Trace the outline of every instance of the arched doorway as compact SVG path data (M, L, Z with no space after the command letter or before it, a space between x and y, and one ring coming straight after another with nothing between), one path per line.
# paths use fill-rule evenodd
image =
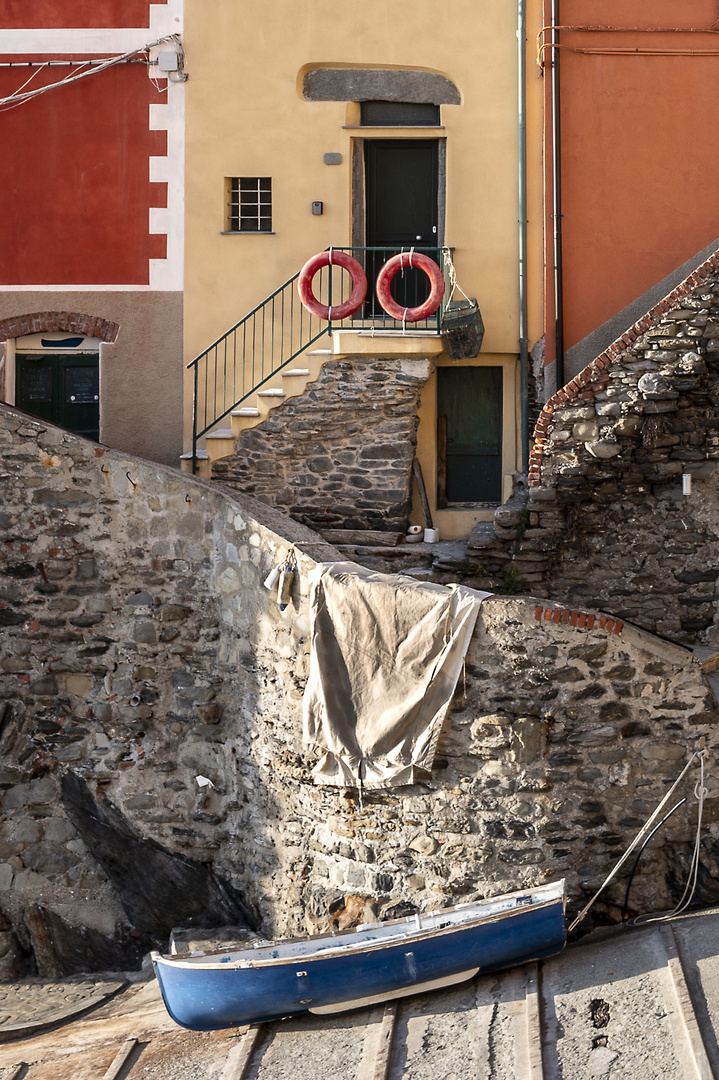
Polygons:
M118 324L101 318L77 313L47 311L18 316L0 321L0 349L4 341L4 357L1 352L0 399L38 417L60 425L88 438L98 440L100 395L99 364L100 343L115 342L119 329Z

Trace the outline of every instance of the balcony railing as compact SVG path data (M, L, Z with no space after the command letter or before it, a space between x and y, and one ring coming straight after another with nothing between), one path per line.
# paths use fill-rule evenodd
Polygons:
M301 304L297 291L299 271L187 365L194 372L192 464L195 472L198 441L313 344L334 329L389 331L439 331L443 310L449 294L447 263L440 248L418 247L412 249L433 258L443 270L445 278L445 297L437 312L428 319L406 325L388 316L378 302L374 287L377 274L383 264L400 250L395 246L384 248L349 247L333 249L350 253L364 267L368 280L367 298L355 315L341 322L326 322L309 313ZM314 278L313 291L319 302L336 308L347 299L351 290L351 281L348 274L335 265L321 269ZM392 295L403 307L415 307L425 301L429 291L428 279L422 271L407 269L396 274L392 283Z

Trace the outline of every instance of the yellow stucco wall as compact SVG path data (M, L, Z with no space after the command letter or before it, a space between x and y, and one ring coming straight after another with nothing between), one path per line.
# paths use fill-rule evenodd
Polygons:
M187 60L187 201L185 315L186 362L191 359L299 269L311 255L331 245L347 246L351 241L353 139L362 138L446 138L446 198L445 243L453 248L461 288L479 299L486 329L482 358L516 366L518 348L517 11L511 0L448 0L441 5L365 0L356 5L340 5L329 0L275 0L270 4L209 4L187 3L185 25ZM441 106L442 128L358 128L358 108L343 102L307 102L302 95L302 77L307 68L345 65L425 70L443 74L458 86L463 104ZM542 332L541 96L532 59L539 4L531 0L528 31L528 61L530 192L530 346ZM223 234L225 176L271 176L273 188L273 235ZM431 392L428 387L421 426L421 455L429 461ZM517 469L516 439L512 433L504 463L509 475ZM324 153L341 153L341 165L324 165ZM310 203L321 199L325 213L313 217ZM505 404L505 421L514 416L514 407ZM504 380L518 389L518 377ZM192 402L187 392L186 418Z

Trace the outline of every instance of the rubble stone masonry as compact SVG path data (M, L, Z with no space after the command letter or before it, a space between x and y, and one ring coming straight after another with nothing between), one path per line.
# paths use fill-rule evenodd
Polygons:
M267 421L239 436L234 454L213 464L213 477L282 510L312 528L349 528L405 531L411 506L411 470L416 444L420 393L434 367L431 359L385 359L376 357L329 360L324 364L317 380L302 393L272 411Z
M315 561L332 561L338 554L304 526L234 491L120 454L3 406L0 419L0 974L69 973L67 940L94 941L94 956L111 944L144 940L123 891L92 856L62 801L67 789L107 805L103 821L126 819L127 829L166 851L207 868L238 892L266 934L301 932L442 906L566 876L573 910L595 889L703 739L715 751L716 702L700 665L686 649L600 614L513 595L485 601L429 781L409 788L361 794L313 785L314 753L301 743L301 705L310 652L306 578ZM683 790L691 800L666 823L643 858L629 901L632 911L665 908L680 895L689 861L696 808L691 792L699 771L693 766ZM719 782L709 777L699 890L704 902L719 896ZM292 603L283 614L263 582L269 570L294 552L298 569ZM625 880L609 892L600 914L618 918ZM136 866L127 883L141 889L143 866Z
M719 644L719 504L716 469L719 454L719 258L714 256L546 403L539 418L530 462L529 490L497 511L494 525L478 527L467 550L475 580L482 587L524 589L573 607L595 607L682 644ZM690 477L691 491L685 495L685 477Z

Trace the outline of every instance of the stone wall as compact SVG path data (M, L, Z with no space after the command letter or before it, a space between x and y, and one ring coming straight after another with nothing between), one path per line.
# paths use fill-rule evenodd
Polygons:
M271 509L224 488L125 456L5 408L0 411L0 631L3 637L0 664L0 970L7 977L28 970L61 975L83 966L131 963L174 922L199 920L167 885L181 880L212 900L213 922L246 916L268 934L286 934L439 906L567 875L574 909L598 883L703 738L714 749L717 705L699 664L688 651L599 615L574 613L519 597L496 597L484 603L430 782L401 790L365 793L315 787L310 774L316 755L301 744L301 702L308 664L307 574L316 561L338 557L315 534ZM645 857L630 903L642 911L666 906L677 897L690 854L692 812L682 809L668 822ZM702 857L701 899L714 900L719 886L718 784L711 779ZM299 571L292 603L283 614L262 583L269 569L295 551ZM162 868L155 912L144 896L148 868ZM616 918L624 882L610 891L603 914ZM102 850L91 822L111 837Z
M719 504L715 473L719 452L719 257L713 257L547 402L538 421L530 465L529 492L497 511L495 526L478 527L467 552L478 583L515 591L528 590L575 607L597 607L679 643L719 643ZM692 494L683 494L682 475L691 476Z
M258 427L245 432L238 438L234 454L213 464L213 477L260 499L313 528L406 530L411 506L411 472L416 443L420 392L432 371L432 361L424 359L355 358L326 361L318 378L302 394L288 400Z
M308 626L299 587L285 618L261 583L271 567L295 550L306 582L307 552L332 556L334 552L305 528L240 496L230 501L220 488L103 448L4 407L0 414L1 500L0 521L0 785L3 795L0 829L0 907L29 954L40 942L28 931L28 906L48 906L73 926L83 925L114 940L133 930L119 896L70 821L60 798L60 778L69 770L91 782L92 792L116 806L142 835L201 864L216 867L235 857L237 844L226 845L247 798L261 816L272 801L255 780L256 796L239 781L237 759L254 753L254 720L266 712L294 729L301 697ZM260 882L255 854L273 846L265 836L275 818L273 813L243 846L242 869L224 874L225 880L253 879L255 913L270 885ZM198 788L195 775L211 777L216 787Z

